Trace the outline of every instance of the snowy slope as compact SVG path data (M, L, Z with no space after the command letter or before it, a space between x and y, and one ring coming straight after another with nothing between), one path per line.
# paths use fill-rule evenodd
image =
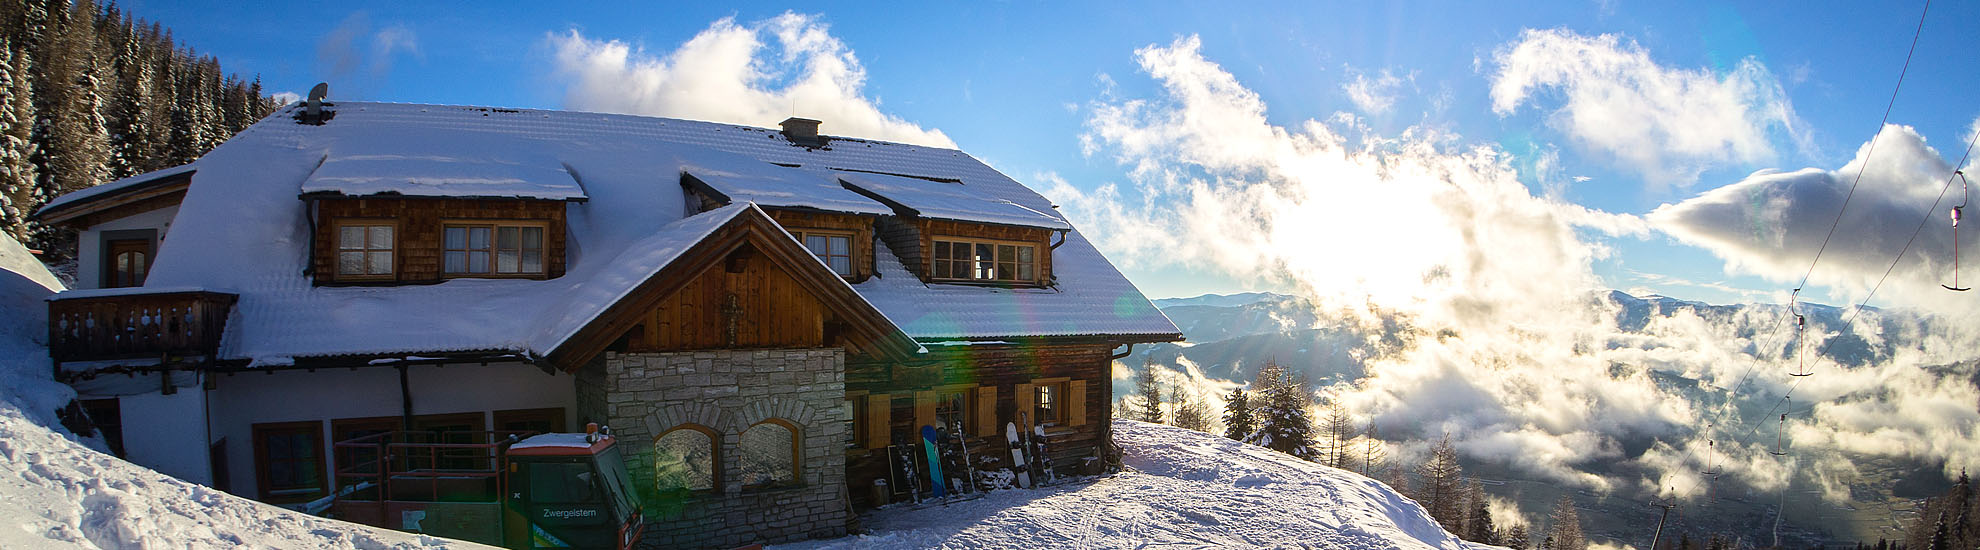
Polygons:
M999 490L982 499L914 510L897 507L876 511L864 519L871 533L848 538L785 545L778 549L1037 548L1277 548L1444 549L1489 548L1461 541L1442 530L1421 507L1379 482L1355 474L1298 460L1283 454L1196 431L1116 419L1115 440L1123 446L1129 471L1094 481L1038 490Z
M298 514L172 478L88 448L56 428L55 411L74 396L68 387L51 379L44 339L47 331L45 298L53 292L40 281L51 279L37 262L0 266L0 548L254 548L335 549L488 548L480 545L377 529ZM0 252L13 242L0 234Z

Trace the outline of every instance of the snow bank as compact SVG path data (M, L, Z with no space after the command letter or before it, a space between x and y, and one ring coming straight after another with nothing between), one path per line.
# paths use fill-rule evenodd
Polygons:
M1133 421L1115 420L1115 440L1124 447L1127 473L1049 489L996 491L981 499L914 510L897 507L875 511L864 519L870 534L833 540L806 542L776 547L781 549L1034 548L1253 548L1466 549L1487 547L1465 542L1443 531L1421 507L1376 480L1201 432Z
M38 263L0 266L0 519L0 548L256 548L335 549L488 548L480 545L377 529L299 514L175 479L88 448L58 426L54 412L74 398L73 390L51 379L45 344L47 297L54 292L31 275L19 275L16 271L44 270ZM0 260L12 241L0 235Z

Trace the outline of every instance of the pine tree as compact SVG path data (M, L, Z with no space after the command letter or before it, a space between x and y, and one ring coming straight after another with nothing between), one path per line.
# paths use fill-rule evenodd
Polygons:
M1552 541L1554 550L1587 550L1588 544L1583 534L1575 504L1571 495L1563 494L1551 516L1548 539Z
M1351 461L1350 445L1356 431L1353 419L1344 405L1335 400L1330 400L1324 410L1320 425L1322 462L1335 468L1348 469Z
M1463 523L1465 515L1465 489L1457 453L1448 433L1432 448L1429 458L1417 468L1418 477L1423 480L1417 500L1446 530L1454 534L1465 533Z
M1507 528L1501 544L1506 547L1513 550L1527 550L1531 543L1526 525L1522 524L1514 524Z
M1380 439L1375 427L1372 422L1361 438L1362 444L1361 471L1363 475L1372 477L1387 467L1387 443Z
M1489 500L1480 483L1474 479L1467 493L1465 540L1490 545L1500 545L1499 535L1489 510Z
M1254 415L1249 405L1247 394L1243 387L1235 387L1225 401L1225 412L1223 418L1225 428L1225 438L1242 441L1247 439L1249 435L1255 431Z
M119 79L116 98L110 107L106 118L109 128L110 159L107 169L107 179L118 179L146 172L146 162L151 156L151 134L146 106L152 95L152 79L151 64L143 59L140 50L140 42L136 36L127 36L119 49L115 64Z
M1252 385L1259 388L1258 429L1247 438L1247 442L1284 452L1305 460L1313 460L1317 454L1312 445L1312 424L1309 416L1310 392L1304 377L1296 375L1271 360L1260 370Z
M1211 428L1209 414L1204 405L1192 396L1188 395L1184 384L1178 383L1171 386L1171 401L1176 404L1175 421L1175 426L1198 431L1207 431Z
M31 135L34 116L31 85L23 64L27 60L24 51L16 49L4 39L0 39L0 232L25 243L35 227L27 218L41 204L36 195L36 173L30 160L34 150Z
M1142 398L1142 411L1140 420L1151 423L1164 423L1164 415L1161 409L1162 398L1160 386L1153 361L1144 362L1144 368L1136 375L1137 392Z
M1676 550L1699 550L1695 541L1689 537L1688 533L1681 532L1676 546Z

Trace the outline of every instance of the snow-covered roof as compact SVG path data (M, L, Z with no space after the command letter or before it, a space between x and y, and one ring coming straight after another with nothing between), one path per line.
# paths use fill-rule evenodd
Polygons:
M836 175L847 188L893 207L908 211L902 213L931 218L1058 229L1071 229L1071 225L1060 217L1007 200L980 193L960 181L943 181L884 174L841 172Z
M0 270L16 274L28 281L45 288L51 292L62 291L65 287L30 250L4 232L0 232Z
M145 286L222 289L240 296L221 343L220 357L273 365L313 356L502 352L541 356L711 231L752 206L742 203L688 217L681 174L792 174L778 189L798 191L817 184L798 176L832 180L822 171L895 173L956 181L983 197L1004 200L1040 213L1052 210L1045 198L961 151L855 139L834 139L827 148L794 146L775 130L714 123L624 115L345 101L337 104L337 116L322 126L295 123L287 106L202 157L174 223L172 237L162 242ZM306 273L310 222L299 196L332 159L390 154L401 158L484 159L476 162L405 162L431 175L450 176L449 167L506 162L569 174L589 201L566 203L568 248L565 275L549 280L453 279L437 284L393 286L316 286ZM1088 335L1160 338L1180 332L1075 229L1052 254L1056 285L1040 290L921 283L883 246L876 246L879 275L851 288L909 336L922 341ZM483 151L510 151L515 157L490 156Z
M534 448L590 448L594 443L588 440L588 435L580 433L546 433L532 436L510 446L510 450L516 450Z
M542 153L545 147L530 140L470 134L460 137L441 150L404 150L403 143L363 141L334 148L301 185L302 195L326 194L354 196L385 195L464 198L514 198L556 200L584 200L587 196L567 168L551 156Z
M760 162L731 162L727 169L696 166L683 172L687 183L705 186L704 191L718 194L717 199L735 202L753 202L766 207L802 208L844 213L878 215L893 214L891 209L845 188L829 172L782 166Z
M89 187L62 195L43 204L35 213L39 216L76 204L107 196L140 189L155 184L165 183L174 177L195 172L197 168L197 163L189 163L184 165L136 175Z

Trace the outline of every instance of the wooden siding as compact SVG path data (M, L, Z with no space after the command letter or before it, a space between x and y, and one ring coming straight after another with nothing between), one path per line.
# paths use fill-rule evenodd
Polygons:
M952 237L968 240L991 240L1035 245L1038 263L1034 284L1044 285L1052 282L1052 269L1051 230L1036 228L917 218L886 217L878 224L880 238L900 260L924 282L930 281L933 243L937 238ZM989 281L981 281L988 284L997 284Z
M848 279L855 283L862 282L874 273L874 217L861 215L801 211L777 209L766 209L767 213L787 231L795 235L806 230L818 230L835 233L852 233L851 250L854 274Z
M566 267L566 211L564 201L506 199L356 198L316 199L316 231L314 239L313 273L318 284L344 282L379 282L375 278L347 281L337 281L335 220L351 218L390 219L396 222L394 276L386 281L400 283L431 283L443 280L443 226L447 220L544 220L548 225L544 238L544 266L546 278L562 276Z
M802 348L826 346L825 324L832 318L826 308L790 275L747 245L699 275L647 313L641 323L628 333L629 352L652 352L731 348ZM735 341L730 343L727 332L732 315L735 323Z
M933 404L925 396L939 387L963 388L973 399L965 413L974 416L966 444L979 462L978 469L1010 468L1010 453L1003 434L1006 423L1019 422L1017 412L1030 395L1019 390L1040 379L1064 379L1069 390L1076 392L1064 401L1068 408L1064 422L1047 426L1047 446L1055 468L1061 475L1072 474L1087 457L1099 457L1110 438L1111 396L1111 360L1107 343L1079 345L968 346L966 350L931 349L932 363L923 367L856 359L847 361L847 392L865 392L866 419L870 430L862 448L847 450L848 493L859 507L869 506L873 480L890 477L891 466L883 446L908 439L932 413ZM876 433L871 426L888 425L887 433Z

